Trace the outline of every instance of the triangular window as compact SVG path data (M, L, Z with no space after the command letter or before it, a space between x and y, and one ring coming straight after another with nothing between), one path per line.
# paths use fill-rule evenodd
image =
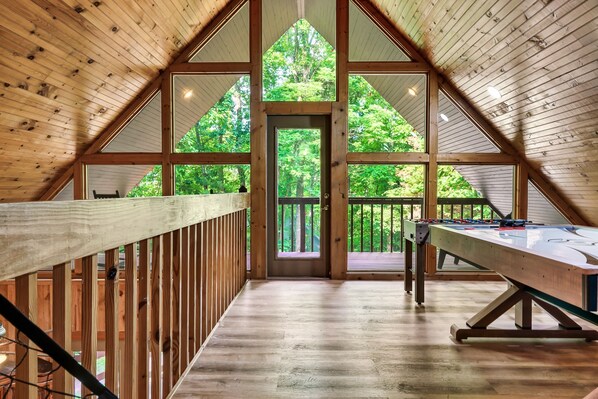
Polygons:
M173 94L176 152L249 152L250 139L249 134L249 77L238 75L203 75L199 76L184 75L175 77Z
M263 57L263 97L265 101L336 101L336 54L332 45L305 19L300 19L291 26L265 53Z
M352 75L349 79L349 151L358 152L425 152L426 112L426 75Z

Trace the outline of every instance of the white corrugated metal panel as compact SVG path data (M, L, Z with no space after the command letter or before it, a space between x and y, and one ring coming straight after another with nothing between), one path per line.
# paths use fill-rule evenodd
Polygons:
M140 179L148 173L154 166L142 165L88 165L88 198L93 200L93 190L101 194L114 194L117 189L121 197L125 197L129 191L139 183Z
M448 153L496 153L500 152L484 134L457 108L447 96L440 92L439 97L438 136L438 144L439 152ZM445 118L440 117L444 115Z
M250 57L249 52L249 5L247 3L216 33L205 46L191 58L190 62L249 62Z
M393 44L390 40L376 25L350 1L349 14L350 19L349 28L349 61L410 61L403 51Z
M551 203L547 201L545 197L541 194L531 182L528 182L528 215L527 219L536 223L551 224L564 224L568 223L567 219L562 216Z
M73 200L74 198L74 184L72 180L63 188L63 190L52 200L57 201L64 201Z
M121 131L104 149L102 152L161 152L161 94L160 90L150 101Z
M458 165L454 167L482 196L486 198L505 216L512 214L513 202L513 175L514 173L513 166L507 165Z

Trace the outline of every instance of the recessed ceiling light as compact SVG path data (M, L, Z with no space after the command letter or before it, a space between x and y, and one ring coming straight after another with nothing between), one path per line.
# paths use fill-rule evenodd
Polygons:
M409 87L408 92L411 96L416 96L416 92L415 89L411 88L410 89Z
M183 95L184 98L187 99L191 98L193 95L193 90L186 90Z
M448 122L449 120L449 119L445 114L441 113L440 116L440 117L443 121Z
M488 90L488 92L492 97L496 99L500 99L501 98L501 94L498 89L492 86L489 86L487 90Z

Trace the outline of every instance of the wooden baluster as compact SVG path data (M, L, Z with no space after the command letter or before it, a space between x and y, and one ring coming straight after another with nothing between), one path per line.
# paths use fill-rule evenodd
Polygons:
M180 258L181 263L180 267L181 283L181 297L180 342L180 348L179 352L180 356L180 373L182 373L187 367L189 359L188 353L189 335L189 228L185 226L182 230L181 237L182 242L181 249L182 252Z
M238 232L236 229L237 223L237 212L231 213L230 225L230 229L231 241L229 250L231 255L231 270L230 283L229 287L230 287L231 298L230 302L232 302L236 294L236 285L238 254L237 250L239 245Z
M172 359L173 366L172 370L173 386L177 381L181 374L180 362L181 358L180 348L181 336L181 233L180 229L173 231L173 270L172 309L172 337L171 341Z
M246 274L247 266L247 211L245 208L242 212L242 241L243 245L242 250L242 276L241 274L242 279L241 286L244 285L247 278L247 272Z
M195 322L197 309L196 296L196 238L196 225L189 226L189 303L188 346L188 358L190 363L196 352L196 339L197 335Z
M119 248L109 250L105 251L105 284L104 288L105 308L105 376L105 386L118 396L119 356L119 280L120 276L119 257Z
M201 347L202 342L201 337L201 330L203 314L202 311L201 289L202 285L201 280L202 279L201 268L203 253L202 241L203 239L203 223L198 223L196 230L195 261L195 332L195 352L197 353Z
M220 318L221 318L228 305L228 292L227 288L228 276L228 264L229 254L227 246L228 242L228 216L226 215L221 218L222 219L221 223L222 233L221 232L222 241L220 245L222 257L221 286L222 290L221 297L221 307Z
M209 262L208 257L209 253L208 248L209 222L210 221L202 222L201 266L201 325L202 323L201 332L201 343L204 343L208 334L209 315L208 298L208 286L207 282L208 278L208 264Z
M152 258L151 285L152 289L151 300L151 338L150 342L151 350L151 397L154 399L159 399L163 397L162 392L162 373L161 355L164 342L163 337L163 322L162 317L163 313L162 296L162 287L163 259L163 241L162 236L157 236L152 239Z
M98 276L97 255L94 254L83 258L82 263L82 321L81 344L81 363L92 375L96 375L97 351L97 341L98 299ZM82 398L90 394L89 390L83 386L81 393Z
M215 265L215 251L214 247L215 243L214 237L215 225L215 219L208 220L208 235L207 248L208 252L207 267L207 287L208 291L207 296L208 328L207 333L209 335L213 329L214 323L214 303L215 281L214 277Z
M124 364L122 368L124 374L123 387L124 395L121 396L126 399L137 399L137 393L138 347L137 341L138 335L138 313L137 278L138 274L137 267L137 243L125 245L125 344L123 360Z
M220 231L220 218L218 217L214 219L214 225L212 246L214 247L213 270L213 276L214 280L213 289L213 309L214 307L213 317L212 332L218 322L219 318L220 302L220 274L221 270L220 257L221 254L220 249L220 241L219 237Z
M137 351L138 355L137 388L139 398L149 398L149 366L150 362L149 353L149 348L150 336L149 332L150 324L150 313L149 309L151 301L150 249L149 240L142 240L139 244L139 272L138 291L139 295L138 302L138 347Z
M230 303L234 299L236 291L237 262L238 234L237 229L236 231L237 212L235 212L230 215L230 229L231 241L229 251L231 256L230 277L229 285L230 293Z
M224 235L224 224L225 216L218 217L219 232L217 245L218 243L219 259L218 265L219 286L218 301L219 305L218 314L218 322L223 314L225 291L224 290L224 283L226 274L225 271L225 263L224 242L225 244Z
M71 262L54 266L52 278L52 286L53 296L52 300L53 312L52 331L53 339L68 352L72 354L72 293ZM53 389L59 392L63 392L67 394L74 394L73 377L61 367L56 370L52 377ZM67 396L55 394L54 399L63 399ZM53 368L56 368L56 363Z
M162 338L162 357L163 365L161 377L163 381L162 398L166 398L170 392L173 385L172 376L172 369L173 367L171 342L172 338L172 263L172 231L163 235L163 260L162 283Z
M38 353L23 346L24 345L29 346L33 345L32 341L22 332L17 334L17 337L23 345L16 345L16 357L18 366L16 370L16 375L15 394L16 398L35 398L38 394L37 387L22 383L18 380L37 384L38 380L37 363ZM37 319L37 272L20 276L15 279L16 305L20 311L35 323Z
M231 303L234 297L234 279L236 268L236 258L237 254L235 250L237 243L237 233L234 228L235 228L236 212L229 216L229 222L230 246L227 251L230 256L230 264L229 271L230 269L229 282L229 304Z

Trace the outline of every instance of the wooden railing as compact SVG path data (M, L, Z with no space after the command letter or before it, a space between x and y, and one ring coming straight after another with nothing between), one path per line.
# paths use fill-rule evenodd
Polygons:
M249 205L249 194L226 194L221 195L8 204L0 204L0 294L6 296L68 352L80 351L80 363L95 376L98 351L105 352L105 386L121 398L164 398L169 394L246 280L246 209ZM38 388L24 382L41 385L38 375L38 353L28 349L32 338L8 324L8 337L20 340L14 347L16 367L14 394L16 398L38 398ZM69 394L74 392L73 379L62 367L51 375L51 389ZM38 285L47 287L39 292L51 296L51 309L44 309L44 316L38 320ZM98 252L104 252L105 268L98 267ZM119 250L124 252L124 267L119 266ZM81 395L89 395L89 390L84 386ZM6 327L6 319L0 319ZM65 397L54 393L53 397Z
M350 197L348 211L348 248L350 252L403 252L404 244L401 235L404 219L413 219L420 218L424 199L417 197L397 197L393 198L371 197ZM286 197L278 199L278 232L278 248L280 252L315 252L319 251L320 217L320 202L317 197L297 198ZM463 219L494 219L504 217L486 198L438 198L438 218Z

